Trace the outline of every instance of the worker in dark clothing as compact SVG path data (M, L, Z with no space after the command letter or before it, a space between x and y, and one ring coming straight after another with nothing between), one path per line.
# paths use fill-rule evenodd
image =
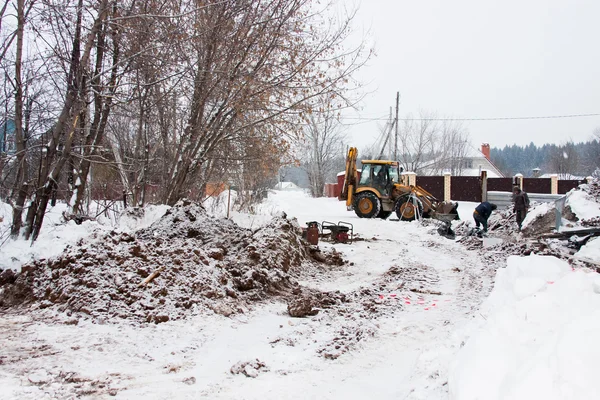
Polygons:
M483 202L478 205L474 211L473 216L476 226L478 230L481 223L484 233L487 232L488 226L488 220L492 213L492 211L497 209L497 206L495 204L487 202Z
M514 203L517 191L517 189L520 189L519 186L515 185L516 186L513 186L511 202Z
M375 177L375 186L379 188L381 190L387 195L387 181L385 171L383 166L381 166L379 171Z
M518 230L520 231L522 227L522 223L526 216L530 205L530 202L527 193L523 191L519 188L516 188L514 192L515 193L514 200L514 204L513 211L515 212L517 225L518 225Z

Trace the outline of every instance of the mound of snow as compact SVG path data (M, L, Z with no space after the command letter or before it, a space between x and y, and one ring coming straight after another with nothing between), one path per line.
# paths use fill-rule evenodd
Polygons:
M596 237L592 238L583 246L580 249L575 255L575 257L584 260L600 260L600 238Z
M49 207L45 217L43 227L37 240L32 243L21 238L15 239L9 238L10 227L12 220L12 210L8 204L0 203L0 216L3 220L0 224L0 270L10 269L19 272L22 265L31 262L36 259L53 257L62 253L68 245L74 243L98 230L106 232L109 228L92 221L85 221L79 225L72 221L64 222L62 214L66 209L66 204L58 204L54 207Z
M593 196L589 194L586 190L572 190L567 196L565 206L570 206L572 211L576 214L577 218L581 220L597 217L600 213L600 205ZM582 185L583 188L588 185Z
M170 207L166 205L150 205L143 208L128 208L122 211L119 217L119 225L116 229L117 231L128 232L130 233L143 228L146 228L159 219L167 212Z
M600 344L595 338L600 327L600 275L574 270L565 262L553 257L536 256L520 257L509 257L506 269L498 270L495 287L483 305L482 312L487 314L479 327L459 352L451 369L449 380L451 399L471 400L482 399L585 399L598 398L600 383L596 376L597 364L600 357Z

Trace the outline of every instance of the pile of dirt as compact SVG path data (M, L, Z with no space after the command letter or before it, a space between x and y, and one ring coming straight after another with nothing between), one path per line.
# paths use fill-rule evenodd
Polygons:
M600 169L596 169L596 171L592 174L592 178L589 183L581 185L576 190L582 190L586 192L596 202L600 203Z
M9 269L4 270L0 269L0 286L7 284L11 284L15 282L17 276L13 270Z
M34 301L42 307L56 307L68 313L78 312L105 319L113 317L157 323L180 318L209 309L224 315L242 312L254 301L259 301L274 296L290 294L298 285L294 277L305 265L316 262L309 252L309 245L301 237L301 229L295 220L289 220L283 215L274 218L268 225L256 230L245 229L228 220L210 217L201 205L182 200L151 226L132 235L113 231L104 236L86 240L66 249L60 256L47 260L39 260L23 267L22 272L13 283L5 284L0 293L0 305L8 306ZM336 263L338 256L322 257Z
M590 182L587 184L580 185L576 190L581 190L588 194L590 200L600 203L600 168L594 172L594 173ZM594 218L583 219L579 222L581 226L588 227L600 227L600 217L592 217ZM576 215L574 220L577 220Z
M555 208L553 203L544 203L532 202L530 212L537 208L536 218L525 225L520 234L525 237L535 238L551 232L555 229L555 220L556 222ZM488 221L488 235L496 237L502 237L513 236L519 233L517 225L515 212L509 208L494 211ZM463 221L453 227L457 236L465 237L470 235L473 228L473 221ZM562 214L563 218L574 221L576 218L569 207L564 207ZM541 208L545 212L539 212Z
M533 254L553 256L568 261L572 266L596 269L596 266L581 260L575 260L572 256L578 250L582 243L574 243L570 240L553 238L548 234L555 233L556 209L553 203L539 203L533 202L529 212L535 212L536 217L525 226L521 232L516 231L516 220L515 213L510 209L494 211L489 221L488 237L502 239L499 243L484 246L485 239L470 235L472 227L465 223L458 225L456 229L462 236L458 241L468 249L481 251L481 255L489 267L496 268L505 264L507 258L512 255L525 256ZM579 221L568 205L562 209L562 218L567 220L574 224L585 226L595 226L600 223L600 218L595 218ZM600 200L600 185L595 189L598 195L595 199ZM588 185L581 185L578 190L587 189Z

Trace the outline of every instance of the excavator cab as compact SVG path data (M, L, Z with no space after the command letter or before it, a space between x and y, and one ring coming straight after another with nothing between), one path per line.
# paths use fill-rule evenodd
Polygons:
M377 189L380 193L382 197L389 197L394 183L399 183L399 171L397 163L379 162L368 163L367 161L363 161L363 165L360 179L357 186L357 189L364 187Z

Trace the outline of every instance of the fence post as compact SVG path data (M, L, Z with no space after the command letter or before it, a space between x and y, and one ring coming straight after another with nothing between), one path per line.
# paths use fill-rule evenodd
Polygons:
M554 201L556 202L555 203L555 228L558 233L560 230L562 218L562 211L563 211L566 199L566 195Z
M514 177L515 183L515 185L519 187L522 191L523 189L523 176L521 173L517 173Z
M408 185L416 186L416 173L412 172L405 172L405 174L408 178Z
M444 172L444 201L450 201L451 199L451 173L449 172Z
M553 174L550 176L551 182L551 194L558 194L558 176L557 174Z
M481 180L481 196L482 202L488 201L487 198L487 171L482 169L480 178Z

